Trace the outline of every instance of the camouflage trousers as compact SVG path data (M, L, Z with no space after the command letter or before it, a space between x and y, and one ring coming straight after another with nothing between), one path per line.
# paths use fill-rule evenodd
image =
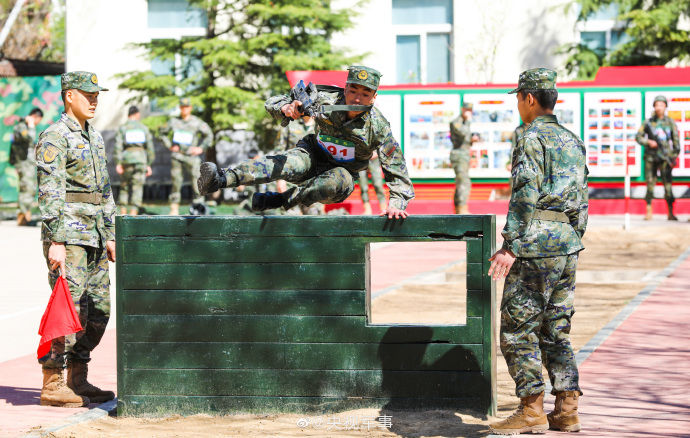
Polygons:
M654 189L657 182L658 174L660 174L664 189L664 198L669 202L674 202L674 197L672 191L672 168L669 163L652 156L645 156L645 177L647 189L645 200L649 205L654 197Z
M383 180L380 162L377 157L376 159L370 160L368 166L368 171L371 175L373 185L380 206L386 205L386 197L383 185ZM369 202L368 186L369 188L367 170L363 170L359 172L359 186L360 184L362 202L367 203Z
M142 207L143 190L146 178L147 164L122 164L124 172L121 177L121 185L118 200L118 204L123 207L133 206L134 207Z
M30 160L24 160L17 163L15 166L18 176L18 202L19 212L25 214L30 211L36 195L37 180L36 171L36 164Z
M268 155L260 159L244 161L236 166L225 170L228 177L229 187L235 187L239 185L253 185L282 180L297 184L285 192L288 197L284 208L289 209L297 205L304 205L308 206L318 202L326 204L342 202L354 191L354 179L352 174L344 168L330 162L323 157L324 153L319 149L300 139L296 147L280 154Z
M466 205L469 199L471 187L471 181L469 175L469 168L470 156L468 150L458 149L453 149L450 154L450 161L453 167L455 174L455 181L454 204L456 207Z
M578 255L573 255L539 258L517 258L506 279L501 306L500 346L511 376L516 384L516 395L522 398L545 391L542 373L542 363L547 370L554 391L580 391L577 365L570 341L571 318L574 312L575 277Z
M190 156L178 153L173 153L171 161L171 169L172 189L169 198L169 202L179 204L181 200L181 191L184 180L184 172L190 174L192 183L191 185L194 195L193 203L203 202L204 198L198 190L197 181L200 176L201 156Z
M50 352L38 360L44 368L64 368L66 362L74 360L88 362L90 358L90 352L99 344L108 323L110 312L110 292L109 269L106 250L102 248L66 244L66 277L75 308L78 314L83 330L77 333L57 338L52 341ZM58 277L59 270L49 271L49 283L52 290ZM49 268L48 253L50 246L50 242L43 242L43 249L44 255Z

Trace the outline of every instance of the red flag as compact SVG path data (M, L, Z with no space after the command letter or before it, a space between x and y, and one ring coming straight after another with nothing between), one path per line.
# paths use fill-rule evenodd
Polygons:
M44 356L50 351L51 341L55 338L75 333L83 329L80 322L79 317L74 307L72 299L67 282L62 276L59 276L56 282L46 309L42 317L39 328L38 333L41 337L36 355L39 359Z

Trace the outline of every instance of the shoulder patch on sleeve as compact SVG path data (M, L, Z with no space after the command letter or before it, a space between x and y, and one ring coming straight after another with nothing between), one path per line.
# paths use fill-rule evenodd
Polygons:
M53 162L59 153L59 149L56 147L52 145L47 145L43 153L43 159L45 163L49 163Z

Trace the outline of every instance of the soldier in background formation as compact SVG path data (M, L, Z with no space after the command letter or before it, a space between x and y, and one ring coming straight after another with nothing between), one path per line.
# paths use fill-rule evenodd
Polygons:
M543 432L550 428L570 432L579 431L578 400L581 395L577 365L569 336L574 308L575 276L579 252L584 248L581 241L588 221L588 191L585 147L580 139L560 124L553 112L557 99L556 72L542 68L522 72L516 90L518 111L527 128L518 141L512 157L512 192L506 224L502 233L504 240L503 247L490 258L492 262L489 272L496 281L506 277L501 307L500 346L521 402L518 410L508 418L490 425L492 433L504 435ZM542 366L546 367L556 399L554 410L546 416L543 407L545 385L542 373Z
M120 175L121 183L119 196L120 214L127 214L128 206L130 215L137 215L142 205L143 190L146 178L152 174L151 165L155 157L153 142L149 129L141 122L139 109L135 106L131 106L128 111L128 120L118 129L115 139L113 158L116 164L116 172Z
M471 181L469 175L470 153L470 149L473 143L478 141L478 137L472 134L470 126L472 117L472 111L473 107L471 103L465 102L462 107L461 114L450 123L451 140L453 148L450 153L450 161L453 167L455 174L454 208L456 214L468 214L469 212L467 205L469 198L471 187Z
M668 209L668 220L678 221L677 217L673 213L674 197L672 191L672 170L680 151L680 145L677 126L673 120L666 115L667 101L666 96L660 95L653 100L654 114L642 124L636 136L637 142L645 147L644 153L645 175L647 190L645 199L647 203L645 220L652 220L652 201L657 180L659 173L664 186L664 194Z
M35 156L36 126L41 123L43 116L42 110L38 108L33 108L25 118L18 121L14 128L11 142L9 158L9 164L14 166L17 172L19 185L18 198L18 206L19 210L17 218L17 224L21 226L26 225L31 221L31 209L36 193L36 171Z
M368 184L368 173L371 173L372 182L379 204L380 211L386 211L386 195L383 186L383 180L381 172L381 165L377 155L375 151L368 164L368 168L359 172L359 182L362 201L365 215L372 215L372 209L369 201Z
M184 171L191 175L192 185L194 195L193 204L203 203L204 198L199 191L196 183L200 174L199 169L205 151L213 145L213 133L209 125L199 118L191 114L192 106L189 98L182 98L179 105L180 111L180 117L173 117L161 130L162 140L166 147L172 152L171 163L171 170L172 188L169 200L171 204L170 215L178 215L181 198L181 191L184 180Z
M39 197L39 206L43 220L42 229L43 252L49 269L49 282L52 289L60 275L66 278L83 330L74 334L53 339L49 353L39 359L43 372L43 383L39 404L63 407L81 407L93 402L104 402L114 398L114 392L99 389L86 381L91 351L99 344L110 316L110 289L108 260L115 262L115 207L107 167L105 146L102 137L87 120L94 117L100 91L108 91L98 85L97 76L90 72L77 71L63 74L61 78L62 99L66 108L60 119L41 134L36 149ZM67 365L67 384L62 374Z
M198 184L201 193L209 193L225 187L235 187L245 184L258 184L281 179L299 184L283 193L258 193L253 196L252 209L258 211L281 207L290 208L296 205L310 205L316 202L337 203L346 199L354 189L354 180L359 171L366 169L374 151L378 152L390 192L390 201L384 214L391 218L404 218L408 216L405 210L410 199L414 198L414 190L408 175L401 148L394 139L388 122L378 109L373 106L381 73L368 67L350 66L345 88L319 86L316 104L322 106L336 105L339 110L318 114L315 120L315 133L302 138L296 147L284 153L244 162L232 168L218 170L216 164L208 162L203 164ZM265 106L268 112L278 121L303 117L301 102L294 100L288 95L279 95L268 99Z

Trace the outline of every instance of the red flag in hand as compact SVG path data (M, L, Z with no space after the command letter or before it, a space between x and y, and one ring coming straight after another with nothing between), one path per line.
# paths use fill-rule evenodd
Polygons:
M37 352L37 356L39 359L44 356L50 351L51 341L55 338L75 333L83 329L80 322L79 317L74 307L72 299L67 282L64 277L59 276L56 282L47 306L41 320L38 332L41 338Z

